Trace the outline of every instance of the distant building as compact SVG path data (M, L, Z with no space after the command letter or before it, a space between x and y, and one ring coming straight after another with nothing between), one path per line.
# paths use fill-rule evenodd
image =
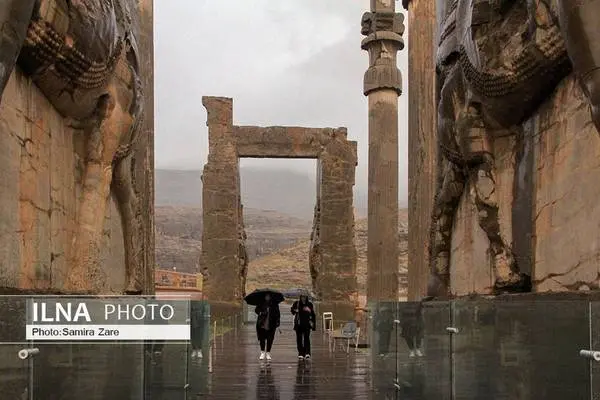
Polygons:
M202 299L203 276L199 273L195 274L179 272L169 270L155 269L155 292L157 296L162 297L169 294L186 295L190 295L192 299Z

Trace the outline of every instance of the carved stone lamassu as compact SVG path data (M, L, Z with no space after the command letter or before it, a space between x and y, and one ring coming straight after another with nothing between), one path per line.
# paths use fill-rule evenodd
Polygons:
M151 182L147 170L137 168L150 160L145 147L141 155L137 150L148 143L147 138L138 143L141 132L151 133L144 121L144 105L143 82L151 78L151 60L140 54L140 45L149 35L140 29L148 21L140 21L140 15L152 7L143 0L94 0L72 1L46 0L4 0L0 4L0 99L15 70L32 81L64 121L64 130L73 129L75 139L83 143L76 160L81 160L81 175L73 192L77 198L73 207L74 223L62 227L70 240L63 252L51 255L66 259L65 281L60 283L61 289L72 292L101 290L97 281L102 274L101 253L108 251L102 242L104 223L112 198L116 199L124 240L126 275L123 292L138 293L148 289L145 280L148 275L147 253L153 252L147 230L151 230L152 201L147 199L152 189L145 186L140 190L139 181ZM22 281L26 287L36 280L36 272L21 271ZM36 123L45 128L53 123L43 114ZM27 229L38 229L33 222ZM73 170L69 176L77 175Z
M438 84L441 89L438 107L438 188L435 200L430 243L432 276L429 289L430 295L442 296L450 293L450 253L452 232L458 205L465 189L470 186L477 212L480 226L487 236L496 292L530 290L530 277L521 272L513 251L513 244L502 234L512 229L500 223L514 224L511 217L499 219L498 195L495 163L493 147L496 138L524 131L522 125L568 74L575 73L590 104L593 124L600 130L600 31L596 20L600 12L600 2L593 0L574 1L526 0L457 0L450 3L438 0L438 7L446 11L438 29L440 33L437 55ZM482 268L476 264L470 268Z

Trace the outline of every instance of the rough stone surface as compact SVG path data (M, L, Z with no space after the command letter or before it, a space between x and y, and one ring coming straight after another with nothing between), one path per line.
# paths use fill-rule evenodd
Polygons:
M553 98L542 106L533 123L540 130L534 141L535 157L534 215L535 237L534 283L537 291L560 290L578 290L588 288L599 289L599 269L598 260L600 256L600 207L598 203L600 188L597 183L600 179L600 138L590 119L586 100L574 79L570 78L561 85Z
M4 27L16 34L22 30L24 37L0 35L0 54L15 53L14 59L0 57L0 129L2 145L0 152L0 206L0 235L3 245L0 263L0 285L6 287L111 293L120 293L124 291L149 292L153 289L153 212L153 177L152 2L147 0L122 0L109 6L118 8L116 15L103 8L86 9L78 4L71 14L64 14L63 3L44 1L35 3L36 11L31 21L9 17L30 1L16 2L12 0L0 5L0 23L9 18ZM136 40L136 48L122 51L118 47L101 49L85 45L97 39L92 32L105 24L111 25L113 30L102 32L108 35L126 31L132 33L128 40ZM51 38L59 43L71 41L75 37L77 45L70 50L64 47L40 59L41 51ZM93 27L78 18L87 12L98 18ZM66 35L60 15L70 15L70 36ZM73 71L71 62L79 56L79 75L70 75ZM125 56L137 56L137 65L129 64ZM42 73L38 63L55 65ZM74 94L69 101L63 94L69 91ZM97 64L86 64L92 57Z
M261 127L233 126L233 99L217 97L203 97L203 103L208 112L209 142L209 157L203 173L203 228L201 265L204 275L204 291L212 302L234 303L240 301L244 296L248 260L245 245L246 234L243 227L242 208L240 198L239 157L288 158L318 158L318 179L317 198L309 261L314 290L324 302L352 304L356 301L356 252L354 241L353 187L357 155L356 142L347 141L347 132L345 128Z

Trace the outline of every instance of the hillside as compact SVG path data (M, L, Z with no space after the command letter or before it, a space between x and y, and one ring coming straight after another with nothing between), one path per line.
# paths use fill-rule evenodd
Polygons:
M155 243L156 263L159 268L172 269L183 272L196 272L201 249L202 225L202 210L197 207L173 206L157 206L155 210L156 238ZM248 236L247 244L250 261L291 245L309 237L312 225L312 221L296 218L274 211L268 211L252 209L244 209L244 219Z
M247 282L247 292L259 287L267 285L277 288L295 288L299 287L310 288L311 284L308 263L310 240L304 239L290 247L252 261L249 266ZM366 290L367 258L367 219L358 219L355 225L355 241L357 249L357 269L359 293L364 294ZM408 209L402 209L399 213L399 265L401 273L407 273L408 257Z
M289 170L279 170L242 168L242 200L244 204L244 221L248 237L247 245L250 262L248 281L248 290L260 284L284 285L290 287L310 287L310 277L308 267L309 240L312 223L316 184L309 176ZM156 170L156 201L155 214L156 236L156 263L158 268L173 269L183 272L197 272L201 250L202 220L201 200L202 184L199 171ZM356 224L356 238L358 258L359 287L363 292L366 284L366 260L367 232L366 219L357 219ZM399 219L400 243L400 266L406 266L407 210L401 210ZM356 199L355 204L362 204L360 199Z

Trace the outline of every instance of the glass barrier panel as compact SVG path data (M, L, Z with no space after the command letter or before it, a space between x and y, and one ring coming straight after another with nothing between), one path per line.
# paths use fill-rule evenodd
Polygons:
M452 338L448 330L451 326L451 303L439 301L423 302L422 307L423 330L422 335L421 353L412 363L410 373L414 376L413 381L420 383L404 390L405 398L420 399L450 400L452 395L451 346Z
M377 302L369 307L370 312L370 316L369 320L370 324L371 372L373 388L378 398L385 399L393 399L396 395L397 367L397 359L398 327L397 323L399 304L398 302Z
M111 342L91 343L49 343L37 342L34 347L39 348L39 354L35 356L34 381L35 398L46 399L58 398L68 400L82 399L95 400L126 398L136 399L143 396L143 374L144 356L143 345L138 343Z
M600 400L600 300L592 300L590 303L590 327L591 334L590 341L590 345L586 347L582 347L581 350L589 350L598 353L589 353L581 356L581 363L587 365L590 372L591 380L591 400Z
M11 296L0 296L0 392L2 396L11 399L33 399L33 379L34 357L29 357L23 360L19 355L19 351L33 348L30 344L26 342L25 332L26 299L21 297Z
M510 296L493 299L460 300L454 301L453 326L459 330L453 336L453 382L454 400L487 398L501 400L524 399L580 399L589 398L590 386L588 366L579 358L579 350L589 344L588 302L583 300L558 300L554 297L539 296L534 299Z

